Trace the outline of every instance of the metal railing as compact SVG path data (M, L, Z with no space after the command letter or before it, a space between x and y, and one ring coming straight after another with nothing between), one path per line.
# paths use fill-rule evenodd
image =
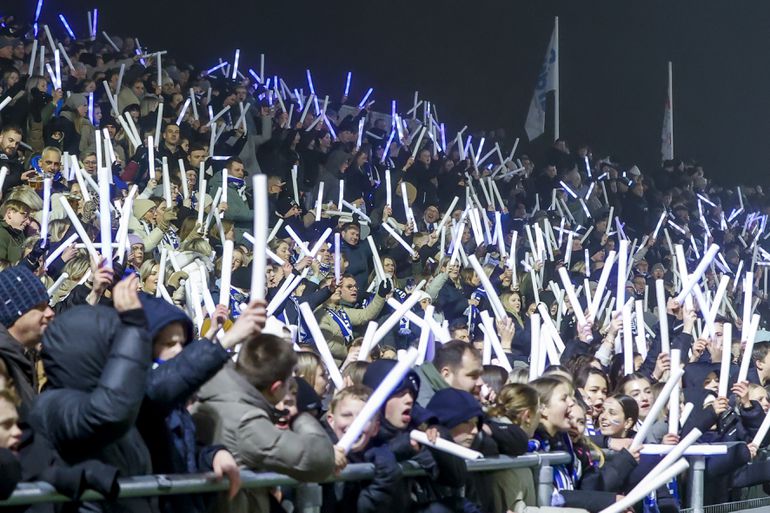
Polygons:
M119 499L131 498L225 491L229 485L227 478L217 481L213 473L200 474L154 475L119 478L120 490ZM298 511L309 512L317 511L320 506L320 485L324 483L374 479L374 465L370 463L349 464L340 474L320 483L304 483L279 473L241 470L241 487L245 489L284 486L297 487L296 507ZM566 452L532 453L513 458L504 456L478 460L467 460L467 467L470 472L491 472L509 469L538 468L534 476L537 482L539 503L550 505L553 488L553 465L570 463L572 457ZM68 502L72 499L56 492L53 486L45 482L20 483L10 498L0 502L0 507L27 505L50 502ZM401 464L404 477L428 476L415 462L408 461ZM88 489L81 497L79 501L99 501L105 498L97 492Z
M296 510L305 513L317 513L321 508L321 484L342 481L370 480L374 478L374 465L370 463L349 464L341 473L320 483L304 483L279 473L241 470L241 487L245 489L285 486L298 488L295 500ZM138 476L119 479L120 488L119 499L226 491L230 485L226 478L217 481L213 473L197 474L159 475ZM468 472L489 472L525 468L537 469L533 476L536 482L538 506L550 505L553 492L553 465L570 463L572 457L566 452L532 453L513 458L505 456L466 461ZM27 505L50 502L68 502L72 499L56 492L53 486L45 482L20 483L9 499L0 502L0 507ZM704 513L703 495L705 464L705 456L691 456L690 478L691 488L689 512ZM404 477L419 477L428 475L414 461L408 461L401 464ZM104 500L103 495L89 489L80 498L81 502Z

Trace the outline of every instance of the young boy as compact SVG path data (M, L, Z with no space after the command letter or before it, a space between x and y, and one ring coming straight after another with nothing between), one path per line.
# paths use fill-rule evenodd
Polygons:
M401 470L394 455L385 445L371 446L370 442L380 429L380 421L378 416L368 423L364 431L352 447L346 458L338 460L338 469L347 463L370 462L375 465L375 478L369 482L358 481L325 485L322 512L351 512L364 513L387 512L392 510L395 487L401 476ZM353 385L342 390L333 397L324 425L334 444L343 436L363 408L371 393L371 389L362 385Z
M23 257L23 243L25 239L24 229L30 224L30 208L23 202L16 200L8 200L3 205L0 211L2 218L0 222L0 260L5 260L13 264L17 263Z

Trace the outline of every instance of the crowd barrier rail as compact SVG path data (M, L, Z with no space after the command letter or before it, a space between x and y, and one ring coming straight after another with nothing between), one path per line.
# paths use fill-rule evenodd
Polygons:
M367 480L374 478L374 465L370 463L349 464L341 473L321 483L301 482L282 474L271 472L257 472L241 469L241 487L245 489L285 486L296 488L295 504L297 513L319 513L322 501L321 484L333 482ZM225 491L229 488L229 481L225 478L217 481L213 473L134 476L119 479L121 499ZM550 505L553 492L553 465L570 463L570 455L565 452L533 453L515 457L504 456L466 461L469 472L492 472L510 469L532 468L537 489L538 505ZM43 503L54 503L71 502L70 498L60 494L47 482L29 482L19 484L9 499L0 502L0 507L29 505ZM705 456L689 456L691 461L690 476L690 512L703 513L703 494L705 463ZM408 461L401 464L404 477L418 477L428 475L414 462ZM88 489L80 498L81 502L105 500L102 494Z

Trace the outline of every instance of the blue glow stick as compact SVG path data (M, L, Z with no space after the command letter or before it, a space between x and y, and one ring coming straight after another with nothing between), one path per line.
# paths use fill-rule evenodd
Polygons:
M351 82L352 72L348 72L347 75L346 84L344 92L344 96L346 97L349 95L349 91Z
M213 72L218 70L226 66L229 62L225 61L213 67L206 71L205 75L211 75Z
M38 0L34 19L36 25L38 21L40 16L43 4L43 0Z
M94 123L94 97L93 92L89 92L88 103L88 113L89 119L93 125Z
M324 121L332 136L332 138L335 142L337 140L337 136L336 133L333 128L331 123L328 118L324 113L323 115Z
M272 79L270 78L268 78L264 86L266 91L270 89L270 84Z
M476 153L475 160L477 161L479 160L481 156L481 152L483 147L485 143L485 137L482 137L480 141L480 143L478 149Z
M396 102L397 101L393 100L391 102L391 107L392 125L395 121L396 107Z
M318 98L315 91L314 86L312 79L311 72L309 69L306 69L306 74L310 92L313 96L314 100L315 114L318 115L320 111L319 103L318 102Z
M372 92L373 92L373 88L370 87L365 95L361 101L358 106L359 108L363 108Z
M231 77L234 81L237 77L238 69L240 54L240 49L236 49L235 54L233 68Z
M440 124L441 142L443 151L446 152L447 150L446 140L445 131L445 125L443 122Z
M58 14L59 18L72 40L75 40L76 38L70 26L65 18L62 14Z
M382 158L381 159L381 163L384 163L388 156L390 151L390 147L396 132L396 130L392 128L391 132L384 149Z
M98 9L95 8L93 11L93 15L92 22L93 20L92 34L92 38L96 38L98 23L97 24L98 14Z
M250 68L249 70L249 74L254 78L257 83L262 83L262 81L261 79L254 70Z

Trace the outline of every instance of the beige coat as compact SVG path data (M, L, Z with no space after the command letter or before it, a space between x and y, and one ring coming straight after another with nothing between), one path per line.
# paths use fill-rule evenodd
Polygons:
M345 360L348 351L342 331L337 323L326 310L326 305L322 305L315 311L315 315L324 336L328 344L336 363L339 365ZM351 324L355 327L363 325L377 318L385 304L385 299L377 294L367 307L362 309L343 306L339 308L344 310L350 318Z

